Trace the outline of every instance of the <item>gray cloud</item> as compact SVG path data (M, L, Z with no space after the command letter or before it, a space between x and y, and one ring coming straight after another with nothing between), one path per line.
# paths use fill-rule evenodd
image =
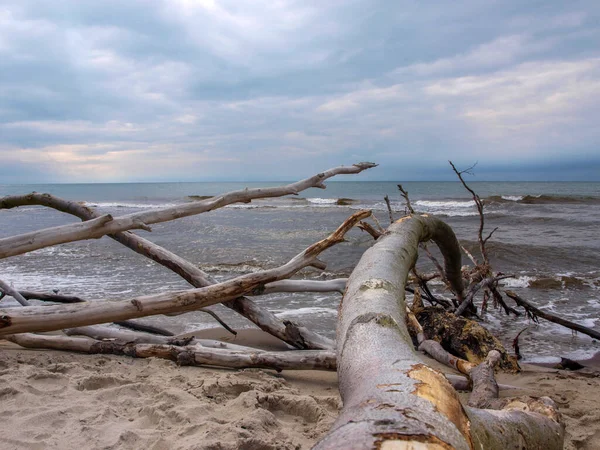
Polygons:
M64 2L5 1L0 8L0 157L2 182L72 181L247 179L291 179L331 165L372 159L382 165L364 179L444 179L449 158L467 166L477 160L480 176L497 179L597 178L599 131L595 118L600 114L600 32L597 28L600 8L595 2L462 2L458 4L360 0L346 1L267 1L215 0Z

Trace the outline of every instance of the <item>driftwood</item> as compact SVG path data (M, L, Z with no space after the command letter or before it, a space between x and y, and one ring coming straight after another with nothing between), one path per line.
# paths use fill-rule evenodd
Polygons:
M148 316L192 311L224 301L236 299L240 296L251 292L264 284L288 278L303 268L311 265L318 261L318 256L325 250L338 243L343 241L344 235L357 223L370 215L370 211L358 211L351 216L334 232L326 238L314 244L280 267L250 274L243 275L221 283L203 288L145 296L125 300L92 302L50 306L0 310L0 335L29 332L49 331Z
M155 357L172 360L181 365L207 365L231 368L263 368L279 370L336 370L335 353L330 351L296 351L270 352L258 350L242 351L223 348L208 348L197 346L186 346L159 344L140 344L131 342L127 343L107 341L97 341L92 339L57 336L51 336L24 333L15 335L7 335L6 339L23 347L62 350L93 354L105 354L124 355L140 358Z
M505 290L506 295L515 301L520 306L524 308L531 319L536 322L538 317L540 317L548 321L558 324L575 331L580 332L600 341L600 332L594 330L589 328L565 319L551 313L542 310L536 307L513 292L508 290Z
M263 330L300 349L333 349L333 341L322 336L291 321L282 321L269 311L262 308L249 299L243 296L223 304L250 320ZM178 274L193 286L199 288L215 284L215 280L210 276L185 259L145 239L130 232L119 232L108 236L136 252L149 258ZM76 216L83 220L90 220L99 216L96 212L80 203L67 201L49 194L32 193L27 195L6 197L0 201L0 207L9 208L27 205L38 205L47 207Z
M460 270L460 247L448 225L431 217L413 216L396 221L371 249L367 250L351 275L340 308L337 331L338 378L344 406L331 431L315 448L320 449L373 448L448 448L465 449L478 448L493 449L516 448L562 449L563 426L550 399L531 399L508 402L501 411L463 407L455 391L441 374L423 364L415 353L405 322L404 286L410 270L416 261L419 242L434 239L444 256L446 277L451 280L452 274Z
M333 168L309 178L285 186L239 190L203 200L161 209L144 211L115 218L108 214L80 223L60 226L0 239L0 259L25 253L42 248L79 240L99 238L103 236L133 229L142 229L149 231L149 225L163 222L198 214L220 208L230 204L242 202L247 203L254 199L276 197L287 195L297 195L300 191L310 188L325 188L323 182L327 179L339 174L356 174L377 165L365 162L349 166L344 166ZM13 207L11 196L0 200L0 209Z
M481 217L478 237L483 263L468 254L476 266L469 272L461 272L460 246L450 228L433 217L414 215L407 192L398 186L412 215L393 223L387 231L360 221L371 214L366 210L354 214L336 231L280 267L238 277L219 283L184 259L127 230L136 229L150 230L149 225L212 210L237 202L249 202L253 199L293 194L310 187L324 187L323 181L336 174L357 173L375 165L366 162L349 167L338 167L293 184L274 188L237 191L174 207L115 217L97 214L93 209L42 193L0 198L0 209L28 205L43 205L80 217L84 222L0 239L0 259L56 244L106 235L179 274L196 289L115 301L79 302L75 296L72 304L38 307L29 305L29 298L58 301L60 296L24 292L0 282L0 295L11 295L27 308L0 309L0 336L25 347L172 359L180 365L212 365L231 368L258 367L278 370L295 369L335 370L337 361L344 409L331 432L317 448L427 448L503 448L512 441L516 448L561 448L563 428L551 399L499 399L493 369L497 364L506 369L516 368L501 345L482 346L482 338L471 321L453 316L438 308L421 308L416 317L405 311L404 294L409 272L412 268L419 287L427 302L440 305L448 312L476 314L473 299L477 292L484 289L484 303L490 298L510 312L496 286L502 275L493 275L484 246L495 230L484 238L483 203L464 181L461 173L452 166L462 183L472 194ZM196 310L220 302L253 321L261 328L296 348L313 350L275 352L190 337L164 336L91 325L159 314L174 315ZM292 322L282 320L247 297L282 292L342 292L346 289L339 315L337 355L332 351L336 343ZM318 257L322 251L343 240L344 233L357 224L377 240L375 247L366 252L349 280L288 280L306 266L325 267ZM448 377L457 388L474 387L467 407L463 408L446 378L425 365L415 353L408 333L412 326L418 349L465 374L469 379ZM413 270L419 245L424 249L455 296L452 302L434 297L427 285L428 277ZM432 238L440 248L444 259L444 268L429 252L424 243ZM31 333L63 329L70 337L39 335ZM478 341L457 341L460 329ZM391 206L386 195L389 217L393 220ZM405 318L414 323L407 329Z

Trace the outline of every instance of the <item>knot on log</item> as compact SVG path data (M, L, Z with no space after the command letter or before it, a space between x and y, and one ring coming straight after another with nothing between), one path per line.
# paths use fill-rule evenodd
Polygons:
M284 320L285 330L285 334L288 340L287 342L293 342L298 349L309 349L309 347L305 341L302 334L299 329L297 324L288 320Z
M195 365L195 360L194 353L190 351L182 350L177 349L173 348L172 353L174 356L175 361L178 366L190 366Z
M12 324L12 320L10 316L6 315L2 315L1 317L0 315L0 328L10 327Z

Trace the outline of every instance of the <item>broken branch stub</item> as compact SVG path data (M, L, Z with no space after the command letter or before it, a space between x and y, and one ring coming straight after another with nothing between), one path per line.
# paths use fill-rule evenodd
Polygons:
M504 449L512 440L517 448L561 449L563 441L563 428L551 402L533 400L520 412L516 404L509 404L501 411L484 410L462 406L456 392L442 374L426 366L416 354L406 326L406 307L404 301L404 287L410 270L416 262L419 242L432 240L439 246L445 261L447 279L452 280L451 273L460 272L460 248L452 231L446 224L432 217L414 215L395 222L373 247L365 252L349 279L339 313L337 331L338 376L344 406L330 433L316 445L317 450L345 449L400 448L471 449L475 448Z

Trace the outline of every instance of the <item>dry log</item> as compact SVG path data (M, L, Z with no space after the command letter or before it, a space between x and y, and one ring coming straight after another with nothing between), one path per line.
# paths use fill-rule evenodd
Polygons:
M12 297L23 306L31 306L31 303L18 291L12 287L7 283L1 280L0 281L0 290L3 295L7 295Z
M562 449L564 428L550 402L532 400L528 403L508 404L503 411L484 410L462 406L456 393L443 375L423 364L415 353L405 323L404 287L410 270L416 261L419 242L433 239L440 248L445 262L446 279L453 280L452 272L460 272L460 248L450 228L442 222L431 217L413 216L396 221L373 247L365 252L349 279L340 309L337 332L338 375L344 407L330 432L314 449L430 448L435 449L482 449L529 448Z
M188 333L184 336L163 336L142 332L136 332L105 326L88 326L66 329L62 331L69 336L86 336L96 340L106 340L117 341L121 343L139 343L169 345L199 345L204 347L246 351L260 351L253 348L210 339L199 339L194 337L192 333Z
M334 345L333 341L299 325L291 321L283 321L267 310L259 306L250 299L243 297L222 303L247 318L263 330L275 336L294 347L302 349L333 349ZM198 288L214 285L216 281L210 276L185 259L145 239L130 232L126 231L108 235L113 239L136 252L149 258L178 274L192 285ZM89 220L99 216L93 210L79 203L69 201L47 194L32 193L27 195L21 196L6 197L0 201L0 207L10 208L27 205L41 205L76 216L83 220Z
M125 300L109 301L99 301L75 304L0 310L0 335L29 332L49 331L61 329L116 321L153 315L192 311L221 302L235 299L264 284L288 278L303 268L314 263L323 251L336 244L343 241L344 235L357 223L370 215L370 211L358 211L348 218L339 228L326 238L312 245L284 265L277 268L240 276L218 284L198 289L145 296Z
M227 193L204 200L188 203L166 208L144 211L114 218L108 214L85 222L56 227L25 234L0 239L0 259L25 253L38 249L63 243L86 239L92 239L132 229L142 229L149 230L149 225L163 222L198 214L220 208L230 204L242 202L247 203L254 199L261 198L277 197L296 194L308 188L325 188L324 181L338 174L355 174L376 166L376 164L364 162L349 166L344 166L333 168L309 178L284 186L265 188L248 189ZM13 207L12 198L6 197L0 200L0 209Z
M541 310L522 298L512 291L507 290L503 291L518 304L525 309L533 320L537 322L537 317L540 317L551 322L556 323L570 329L587 335L595 339L600 340L600 332L570 321L548 312Z
M258 350L246 351L190 346L165 345L161 344L143 344L97 341L92 339L42 335L24 333L15 335L7 335L6 339L21 346L29 348L41 348L71 351L93 354L107 354L124 355L141 358L154 357L173 360L181 365L206 365L233 368L259 368L280 370L336 370L335 353L330 351L321 351L317 350L270 352Z
M264 286L260 286L251 293L251 295L262 295L285 292L337 292L342 293L345 289L347 278L338 278L340 279L324 280L284 280L270 283Z

